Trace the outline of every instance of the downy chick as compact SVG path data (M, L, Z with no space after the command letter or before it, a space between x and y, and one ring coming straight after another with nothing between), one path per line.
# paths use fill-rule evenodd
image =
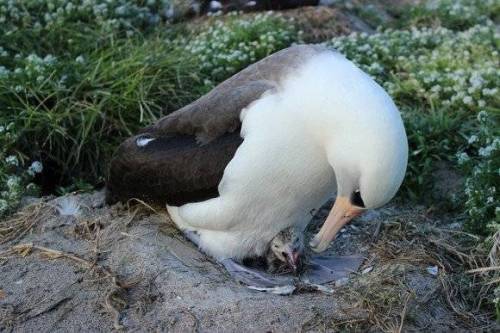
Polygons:
M268 251L265 256L268 268L268 272L273 273L278 273L290 271L290 268L296 274L301 264L301 257L304 251L304 240L303 233L296 228L292 227L288 227L277 234L271 241Z

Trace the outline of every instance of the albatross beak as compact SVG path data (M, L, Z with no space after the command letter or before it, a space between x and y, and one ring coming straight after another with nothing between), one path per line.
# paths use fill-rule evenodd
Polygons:
M361 214L364 210L351 204L351 203L348 197L337 196L335 203L322 227L316 236L311 240L310 245L313 251L320 252L326 250L332 240L340 229L353 218Z

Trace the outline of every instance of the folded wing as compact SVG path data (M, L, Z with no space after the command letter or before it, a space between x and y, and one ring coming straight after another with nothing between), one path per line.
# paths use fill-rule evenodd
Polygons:
M241 127L240 112L251 103L261 97L263 93L277 89L282 79L308 58L327 49L321 46L296 45L283 50L265 58L241 71L217 86L211 91L192 103L160 119L153 125L143 129L140 134L128 139L119 146L111 161L107 183L107 199L108 203L136 198L162 204L179 205L189 202L201 201L218 195L217 188L226 166L232 158L242 141L239 132Z

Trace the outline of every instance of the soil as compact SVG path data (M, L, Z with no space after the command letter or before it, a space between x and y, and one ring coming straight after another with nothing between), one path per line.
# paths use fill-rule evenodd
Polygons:
M350 276L349 280L330 284L333 294L315 291L299 290L289 297L251 290L233 281L223 268L200 252L175 229L164 211L139 205L128 207L122 205L104 206L102 192L47 199L25 206L19 214L27 217L24 235L0 245L0 332L23 332L110 331L114 329L129 331L202 331L276 332L293 331L333 331L351 326L376 331L399 327L402 317L404 330L433 330L466 329L466 325L437 293L440 283L437 274L429 273L428 268L435 265L431 258L412 260L389 259L392 249L380 249L384 235L381 230L393 228L393 222L405 220L409 216L422 216L422 210L393 206L365 214L343 230L327 252L331 254L363 254L366 258L359 272ZM373 300L388 302L392 309L383 309L383 323L378 325L371 304ZM331 202L317 212L310 225L308 236L317 230L326 216ZM61 215L57 206L73 206L67 202L75 203L72 215ZM372 299L366 300L366 291L373 292Z

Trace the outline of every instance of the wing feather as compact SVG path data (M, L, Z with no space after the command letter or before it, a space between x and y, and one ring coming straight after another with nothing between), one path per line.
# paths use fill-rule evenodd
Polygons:
M207 199L218 195L217 188L226 166L233 157L242 140L238 132L241 127L240 116L241 111L265 92L279 88L280 83L288 72L292 72L308 58L328 49L321 46L297 45L283 50L265 58L234 75L194 102L160 119L153 125L142 130L140 134L128 139L120 145L111 160L107 185L107 199L109 203L126 200L133 197L152 202L175 205Z

